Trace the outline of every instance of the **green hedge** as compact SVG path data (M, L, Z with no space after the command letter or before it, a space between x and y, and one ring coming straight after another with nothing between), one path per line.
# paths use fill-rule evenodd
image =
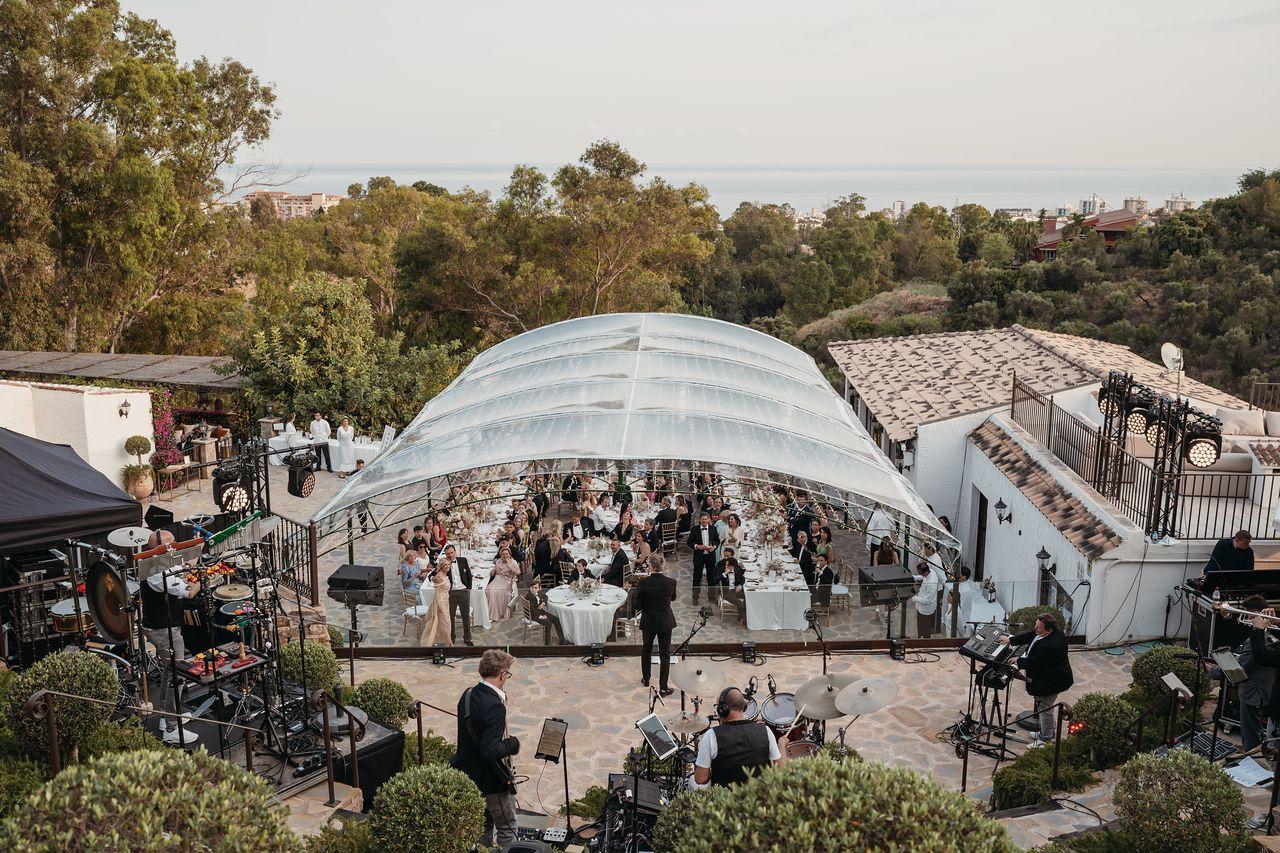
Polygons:
M47 721L33 719L26 706L29 697L39 690L45 689L102 700L111 704L58 697L53 698L58 736L63 748L74 748L82 738L109 719L119 698L119 683L110 665L101 656L68 649L46 656L16 676L10 685L7 706L8 726L15 736L30 746L45 751L49 750Z
M993 806L998 810L1037 804L1046 800L1053 792L1051 786L1053 751L1052 744L1029 750L998 770L993 777ZM1076 738L1063 738L1059 763L1059 791L1081 791L1097 779L1087 768L1087 752Z
M1124 761L1135 751L1127 736L1127 730L1138 717L1138 710L1119 696L1097 692L1085 694L1073 704L1071 714L1073 725L1078 724L1082 727L1075 736L1084 747L1091 751L1096 766L1101 770Z
M305 853L365 853L374 849L373 845L370 820L355 818L344 820L335 817L330 819L320 832L307 838L305 845Z
M699 788L680 792L674 797L658 817L651 839L655 853L679 853L684 849L685 827L702 799L706 798L712 789L708 788Z
M162 750L166 748L160 740L143 726L141 722L133 717L122 723L106 722L95 728L80 744L80 759L85 760L115 752L128 752L138 750Z
M570 815L595 820L602 815L608 796L608 792L605 788L598 786L590 786L582 797L568 803ZM562 804L559 811L560 814L564 814L565 808Z
M1147 753L1135 756L1122 767L1114 793L1114 802L1122 833L1134 844L1134 849L1188 853L1213 853L1251 849L1241 789L1219 767L1185 749L1176 749L1159 756Z
M15 807L29 796L47 780L50 774L49 765L27 758L7 757L0 759L0 818L9 815Z
M363 710L375 721L393 729L401 729L409 719L413 698L406 688L399 682L388 678L375 678L364 681L344 695L344 702Z
M1036 605L1017 609L1008 614L1007 619L1008 629L1011 634L1025 633L1034 629L1035 620L1043 613L1048 612L1053 614L1065 633L1069 627L1066 618L1060 608L1042 605Z
M1153 647L1137 655L1131 667L1131 672L1135 697L1140 696L1142 700L1140 705L1144 706L1170 693L1161 680L1164 675L1171 672L1177 676L1189 690L1195 690L1197 670L1196 659L1175 658L1175 655L1189 653L1186 648L1162 645ZM1205 698L1212 690L1215 682L1203 675L1200 686L1200 699Z
M310 640L299 641L295 640L282 644L280 651L280 661L282 676L288 681L296 685L302 686L309 691L322 690L332 693L337 681L339 666L335 655L330 648ZM303 684L302 662L305 655L306 669L306 685Z
M424 764L449 766L456 751L455 745L443 737L428 729L422 739ZM414 732L406 735L405 741L403 767L407 768L418 765L418 735Z
M437 853L467 853L480 839L484 826L485 803L476 786L466 775L454 769L435 765L425 765L402 771L383 784L375 796L370 822L372 839L380 853L417 853L422 850Z

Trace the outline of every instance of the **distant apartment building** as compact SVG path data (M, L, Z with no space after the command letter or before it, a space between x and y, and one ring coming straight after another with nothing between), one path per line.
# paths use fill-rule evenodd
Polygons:
M1165 213L1174 214L1195 208L1195 202L1187 198L1182 193L1176 193L1165 201L1164 208Z
M1123 209L1128 212L1136 214L1139 217L1144 217L1148 215L1149 211L1149 204L1146 199L1138 197L1125 198L1123 204Z
M798 211L792 211L792 216L795 222L798 227L821 227L825 222L827 217L825 212L817 207L813 207L806 213L802 213Z
M1110 207L1106 200L1094 193L1089 198L1081 200L1079 212L1086 216L1104 213L1108 211Z
M1010 220L1014 221L1035 222L1039 220L1039 216L1037 212L1029 208L997 208L994 213L1007 215Z
M906 205L904 200L896 200L892 206L892 212L890 218L894 221L900 221L906 215Z
M309 217L319 211L329 209L345 199L345 196L324 193L294 194L281 191L258 190L244 195L243 202L247 210L254 200L260 198L268 200L272 203L278 216L285 221L297 217Z
M1070 204L1066 204L1055 209L1054 217L1058 219L1070 218L1072 216L1077 212L1075 207Z

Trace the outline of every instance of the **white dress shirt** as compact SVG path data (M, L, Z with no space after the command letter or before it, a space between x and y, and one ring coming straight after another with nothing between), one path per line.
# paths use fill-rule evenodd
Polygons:
M877 508L868 520L865 537L866 545L872 549L878 547L884 537L890 535L893 531L892 525L887 517Z
M575 540L580 540L585 538L585 533L582 525L580 522L571 526L571 534Z
M310 433L313 440L320 441L326 441L331 437L332 431L329 423L325 418L321 418L312 421L310 425Z
M461 578L457 561L455 560L450 565L452 587L455 589L463 589L463 583Z
M936 572L930 571L929 575L924 578L918 591L912 599L915 604L916 611L921 615L933 615L937 609L937 595L940 589L941 585Z

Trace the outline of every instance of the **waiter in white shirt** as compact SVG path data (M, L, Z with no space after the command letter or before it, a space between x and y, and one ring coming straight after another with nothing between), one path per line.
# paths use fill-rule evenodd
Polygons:
M329 442L332 432L330 424L323 416L320 411L314 413L313 420L310 425L310 434L318 459L322 460L328 472L333 473Z
M872 514L868 520L865 531L865 541L869 552L870 562L874 563L874 556L880 545L882 539L893 533L893 528L888 518L878 507Z
M937 627L938 596L941 586L938 575L927 561L920 561L916 567L917 574L922 580L917 592L912 598L917 614L917 624L918 636L923 639L931 638Z
M976 593L976 586L971 579L972 573L970 568L963 565L960 569L960 582L953 588L948 588L943 617L943 623L949 635L952 604L958 588L959 596L957 620L957 636L967 638L971 632L972 609L974 597Z

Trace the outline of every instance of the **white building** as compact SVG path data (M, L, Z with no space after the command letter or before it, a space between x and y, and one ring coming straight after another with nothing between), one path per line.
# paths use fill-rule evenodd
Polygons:
M247 211L254 199L261 198L271 201L280 219L287 220L302 216L311 216L320 211L329 209L344 200L346 196L324 193L294 194L281 191L258 190L245 195L242 201Z
M1054 217L1058 219L1066 219L1071 217L1077 212L1075 207L1071 203L1055 208Z
M1234 397L1183 375L1171 374L1120 345L1015 326L1004 329L836 343L829 348L846 375L846 395L885 453L896 462L938 514L947 516L962 546L962 558L978 578L990 579L1005 610L1053 602L1071 613L1074 631L1097 643L1186 634L1179 604L1169 598L1175 585L1199 574L1215 542L1242 527L1252 527L1260 560L1280 551L1280 528L1259 529L1280 504L1261 456L1280 439L1280 413L1271 420ZM1225 453L1213 467L1184 474L1178 542L1152 545L1144 534L1145 491L1137 485L1153 451L1143 438L1129 438L1133 474L1122 491L1105 498L1090 485L1101 418L1095 398L1102 379L1111 369L1122 369L1161 394L1179 391L1205 412L1227 417ZM1048 553L1051 573L1041 573L1037 554ZM1022 386L1016 396L1013 391L1015 373Z
M137 390L0 380L0 426L48 442L68 445L90 465L123 488L122 468L138 460L124 452L125 439L133 435L143 435L154 443L150 393L144 390Z
M1035 222L1039 221L1039 217L1038 212L1028 208L1000 208L993 211L997 214L1003 213L1008 216L1010 220L1014 221Z
M1124 210L1134 213L1140 217L1146 216L1149 212L1149 204L1146 199L1138 197L1133 197L1124 199L1123 206Z
M1108 202L1095 193L1088 198L1081 200L1079 212L1086 216L1103 213L1110 209Z
M901 200L895 200L892 206L892 213L890 218L894 221L899 221L906 215L907 207L905 201Z
M1174 214L1195 208L1195 202L1187 198L1181 193L1177 193L1166 200L1164 204L1164 209L1167 214Z

